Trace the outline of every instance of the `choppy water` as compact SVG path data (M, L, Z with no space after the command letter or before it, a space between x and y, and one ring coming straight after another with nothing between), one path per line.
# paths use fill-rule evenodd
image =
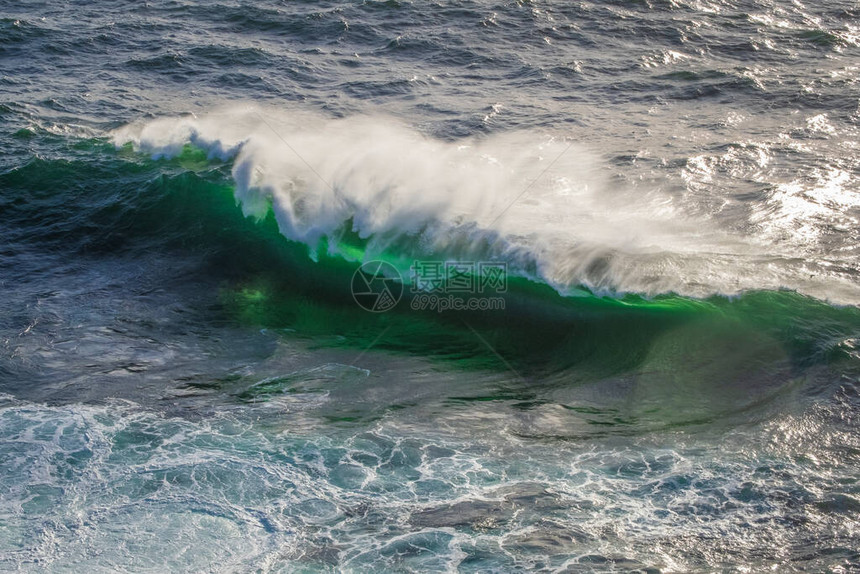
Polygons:
M857 571L860 567L860 378L859 149L860 8L854 2L780 2L492 2L0 3L0 570L351 572ZM435 313L411 310L408 297L389 313L367 313L351 298L350 281L360 260L383 259L406 275L414 259L505 262L510 274L505 311Z

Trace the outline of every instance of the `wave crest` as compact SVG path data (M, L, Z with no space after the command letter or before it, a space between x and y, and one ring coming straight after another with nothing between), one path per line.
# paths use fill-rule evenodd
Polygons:
M671 292L689 296L732 295L746 290L788 288L839 302L860 301L860 291L853 283L809 276L808 270L799 268L791 254L774 253L754 237L737 235L702 215L689 215L674 192L657 189L650 192L610 185L605 164L579 144L550 133L528 130L453 141L435 140L388 116L364 116L334 119L308 113L246 107L214 112L202 117L165 118L128 125L113 133L115 145L131 144L156 159L179 156L187 144L204 150L210 160L231 161L236 197L246 215L262 218L271 207L285 237L308 245L313 256L320 248L349 259L395 258L407 262L413 258L506 260L515 272L547 283L566 294L581 285L596 293L636 292L648 295Z

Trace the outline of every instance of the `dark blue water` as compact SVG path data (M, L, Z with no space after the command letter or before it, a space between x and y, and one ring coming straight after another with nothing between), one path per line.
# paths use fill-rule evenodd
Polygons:
M858 153L860 10L855 2L722 1L588 2L388 2L89 2L0 4L0 571L513 572L850 572L860 570L860 309L860 157ZM407 279L415 260L503 263L509 278L504 310L428 312ZM362 310L350 292L360 262L380 259L406 280L404 299L383 314Z

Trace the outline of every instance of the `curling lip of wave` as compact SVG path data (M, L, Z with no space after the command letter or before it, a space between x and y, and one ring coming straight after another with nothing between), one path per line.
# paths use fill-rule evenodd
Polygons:
M649 295L672 292L687 296L734 295L748 290L788 288L838 303L860 302L860 287L844 278L811 275L761 237L739 235L720 228L718 220L690 216L670 192L612 188L601 173L601 161L580 146L539 131L521 131L451 142L428 138L391 117L361 116L335 120L308 113L246 107L216 111L201 117L165 118L129 124L111 134L117 147L131 142L136 149L158 159L180 156L187 144L204 150L210 160L231 161L236 197L246 215L260 218L271 208L282 233L289 239L307 244L313 257L323 238L330 253L353 258L355 253L340 246L354 234L363 240L363 258L370 259L383 255L404 260L429 256L463 260L493 259L507 261L515 273L548 283L565 295L583 286L598 294L639 293Z

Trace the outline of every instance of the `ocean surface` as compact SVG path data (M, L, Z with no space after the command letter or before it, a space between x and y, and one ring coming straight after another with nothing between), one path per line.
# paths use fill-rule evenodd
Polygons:
M860 572L860 3L844 0L370 1L0 1L0 572ZM424 309L430 289L420 288L415 263L433 262L504 266L503 309ZM404 292L397 305L365 310L354 289L358 278ZM376 261L374 273L356 274L360 264Z

